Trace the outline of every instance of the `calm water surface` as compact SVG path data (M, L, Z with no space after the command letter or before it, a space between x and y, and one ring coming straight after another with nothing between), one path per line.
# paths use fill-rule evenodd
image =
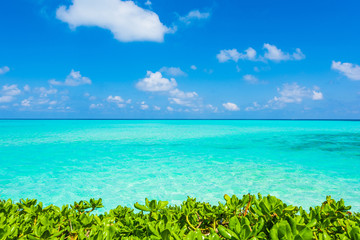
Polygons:
M7 199L36 198L47 204L62 204L89 198L102 198L107 210L120 204L130 206L137 201L143 201L144 197L167 200L176 205L190 196L213 203L223 200L223 194L245 194L249 192L276 195L287 203L301 205L306 207L323 202L327 194L337 198L344 198L346 203L353 206L353 210L360 211L360 122L352 121L265 121L179 120L140 121L130 120L0 120L0 198Z

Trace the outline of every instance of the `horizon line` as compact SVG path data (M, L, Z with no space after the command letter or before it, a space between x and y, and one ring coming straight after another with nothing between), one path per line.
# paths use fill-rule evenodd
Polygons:
M250 120L267 121L277 120L286 121L360 121L360 119L325 119L327 118L321 119L322 118L316 119L304 119L288 118L290 119L284 118L271 118L267 119L263 118L256 119L258 118L250 118L248 119L244 118L235 119L237 118L232 119L222 118L0 118L1 122L3 120L125 120L144 120L148 121L155 120L226 120L235 121L233 120L242 121Z

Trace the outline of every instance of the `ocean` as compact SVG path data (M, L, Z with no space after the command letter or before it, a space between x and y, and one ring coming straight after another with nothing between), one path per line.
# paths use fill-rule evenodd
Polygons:
M337 200L341 198L356 211L360 212L360 121L236 120L0 120L0 199L35 198L47 205L51 204L62 205L92 198L102 198L106 210L122 205L131 206L136 202L143 202L146 197L150 199L167 200L172 204L178 204L189 196L215 204L219 201L223 202L223 194L273 194L289 204L300 205L306 208L321 204L329 194Z

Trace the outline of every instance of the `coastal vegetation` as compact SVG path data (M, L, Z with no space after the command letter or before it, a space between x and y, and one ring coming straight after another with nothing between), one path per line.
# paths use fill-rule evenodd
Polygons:
M350 206L346 206L343 200L335 201L329 195L323 203L306 211L302 208L285 204L279 199L273 196L257 196L248 194L240 197L224 195L225 201L215 206L189 198L180 205L170 206L167 201L145 200L144 204L134 203L135 209L120 206L102 214L96 213L96 209L103 208L102 199L76 202L72 205L67 205L60 207L52 205L44 207L42 203L35 200L26 199L15 203L10 200L0 200L0 239L67 239L71 240L80 239L123 239L127 240L144 239L185 239L189 240L202 239L214 240L221 239L243 240L248 239L279 239L300 240L315 239L319 240L338 239L351 239L360 240L360 214L350 212Z

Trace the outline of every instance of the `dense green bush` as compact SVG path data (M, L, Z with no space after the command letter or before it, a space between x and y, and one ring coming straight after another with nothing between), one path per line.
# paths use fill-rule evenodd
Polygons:
M213 206L207 203L198 202L190 197L179 206L168 206L168 202L153 200L149 202L146 198L144 206L135 202L134 207L140 211L135 211L130 208L119 206L107 213L97 215L92 213L95 209L103 207L101 199L77 202L70 206L66 205L61 208L51 205L46 207L34 200L22 200L18 203L14 203L10 200L6 201L0 201L0 239L190 239L291 239L316 239L320 240L335 239L360 239L360 215L349 212L350 207L344 205L343 199L337 202L329 197L319 206L306 211L301 208L286 205L280 200L273 196L262 197L259 193L258 197L250 195L245 195L240 199L235 196L224 195L226 203Z

